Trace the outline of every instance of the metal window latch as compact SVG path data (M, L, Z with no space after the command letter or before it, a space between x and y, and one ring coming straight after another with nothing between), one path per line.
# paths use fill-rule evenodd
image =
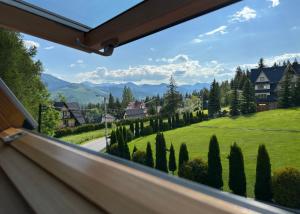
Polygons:
M82 43L78 37L76 40L76 44L81 47L92 52L93 53L103 56L111 56L113 52L115 47L117 46L118 42L116 39L113 39L108 41L104 43L103 42L104 49L103 47L103 51L97 50L89 47Z
M1 132L0 133L0 140L4 143L8 144L18 139L26 133L20 129L13 128L9 128Z

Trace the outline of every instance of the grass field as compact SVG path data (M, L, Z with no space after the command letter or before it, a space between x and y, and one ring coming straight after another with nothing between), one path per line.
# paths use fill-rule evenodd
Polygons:
M91 131L79 134L76 134L67 136L60 138L59 139L64 141L76 144L81 144L92 140L98 138L104 137L105 135L105 129L101 129L99 130ZM108 133L110 133L110 130L108 130Z
M176 158L178 158L179 148L181 143L185 142L188 147L190 158L199 157L207 160L208 146L210 137L215 133L219 141L223 170L224 190L229 192L228 185L228 162L227 157L229 153L230 146L233 142L237 142L242 149L244 156L246 176L247 178L247 193L249 197L253 197L253 190L255 179L256 156L259 144L265 144L269 153L273 170L283 167L290 166L300 169L300 108L296 109L282 110L275 110L257 113L246 117L243 116L235 118L221 118L199 123L169 131L164 133L168 148L172 142L176 152ZM151 142L153 151L155 150L155 134L150 136L139 138L129 143L131 152L135 144L139 150L145 150L147 141Z

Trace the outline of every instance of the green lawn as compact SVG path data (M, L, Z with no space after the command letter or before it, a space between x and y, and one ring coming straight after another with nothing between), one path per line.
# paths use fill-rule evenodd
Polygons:
M105 129L101 129L99 130L91 131L79 134L76 134L67 136L60 138L59 139L64 141L76 144L81 144L92 140L98 138L104 137L105 135ZM108 130L108 133L110 133L110 130Z
M291 166L300 169L300 108L296 109L282 110L277 110L262 112L246 117L242 116L237 118L221 118L195 124L185 127L169 131L164 133L168 148L173 142L177 159L180 145L183 141L187 144L189 152L191 158L200 157L207 160L208 145L210 137L216 133L220 146L223 169L224 190L229 192L228 185L228 162L227 157L229 153L230 146L233 142L237 142L242 149L244 155L245 167L247 179L247 192L248 196L253 197L253 189L255 178L256 157L259 144L265 144L268 150L270 157L272 166L272 170L287 166ZM131 152L135 144L138 149L145 150L147 141L151 142L153 151L155 150L155 134L150 136L139 138L129 143Z

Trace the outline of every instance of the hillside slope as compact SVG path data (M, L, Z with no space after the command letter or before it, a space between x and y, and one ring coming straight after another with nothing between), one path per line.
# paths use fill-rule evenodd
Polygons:
M219 141L223 168L224 191L228 191L228 161L227 157L230 150L230 146L233 142L237 142L242 149L244 154L245 167L247 179L247 192L248 196L252 197L255 178L256 157L259 144L265 144L269 152L272 166L272 170L288 166L292 166L300 169L300 108L296 109L282 110L276 110L258 113L245 117L242 116L234 119L230 118L221 118L191 125L190 126L169 131L164 133L168 148L172 142L176 152L176 158L178 158L179 148L181 143L185 142L188 147L190 157L201 157L206 160L208 150L209 140L212 135L216 134ZM131 152L135 144L138 149L145 150L147 141L151 142L153 151L155 148L155 134L150 136L139 138L131 142L130 145Z

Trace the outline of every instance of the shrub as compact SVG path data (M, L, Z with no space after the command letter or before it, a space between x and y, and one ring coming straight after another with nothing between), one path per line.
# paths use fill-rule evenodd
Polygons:
M146 153L143 151L139 151L139 150L135 152L134 152L132 156L132 161L137 162L135 163L139 163L145 165L146 163Z
M223 185L222 172L222 167L221 163L220 154L219 144L216 136L214 135L213 135L210 140L208 156L208 185L215 188L220 189L221 189Z
M272 182L273 198L275 202L284 206L286 206L294 208L300 208L300 171L294 168L288 167L274 172L274 174L272 178Z
M163 131L167 131L171 129L170 128L169 123L165 122L164 121L162 125L163 127Z
M236 194L242 196L246 196L246 178L244 168L244 161L242 152L240 147L235 143L231 146L230 155L228 156L229 162L229 187L235 195Z
M207 163L200 158L195 158L197 159L194 159L184 163L181 167L181 171L182 173L181 177L203 184L207 184L208 176L208 171L207 173L208 168Z
M118 144L115 144L111 145L109 150L110 154L116 156L120 156L119 151Z
M270 159L267 151L265 145L260 145L258 150L257 163L256 168L256 172L255 193L255 198L259 200L267 201L271 201L272 197L271 184L271 168Z

